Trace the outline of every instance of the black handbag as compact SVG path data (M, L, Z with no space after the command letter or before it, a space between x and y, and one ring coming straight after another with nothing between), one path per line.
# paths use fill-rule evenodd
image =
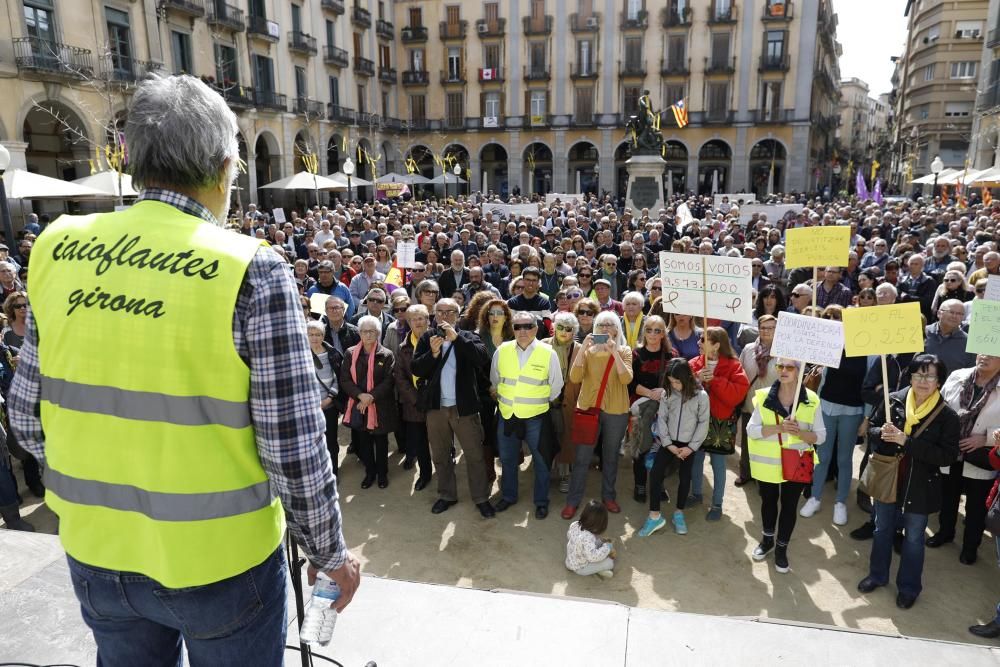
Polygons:
M708 433L701 447L706 453L711 453L725 455L732 455L735 451L735 441L737 420L734 416L727 419L720 419L713 416L710 417Z

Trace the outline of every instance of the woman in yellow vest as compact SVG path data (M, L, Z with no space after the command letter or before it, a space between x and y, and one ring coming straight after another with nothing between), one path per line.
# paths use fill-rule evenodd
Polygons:
M758 481L762 502L763 535L760 543L754 550L752 556L755 561L763 561L771 551L775 550L775 569L782 574L790 570L786 550L796 523L798 499L811 481L811 471L815 461L815 444L826 436L818 395L802 386L795 397L800 369L799 362L780 358L776 365L778 379L771 387L758 390L753 397L754 410L747 427L751 478ZM794 405L794 418L789 417Z

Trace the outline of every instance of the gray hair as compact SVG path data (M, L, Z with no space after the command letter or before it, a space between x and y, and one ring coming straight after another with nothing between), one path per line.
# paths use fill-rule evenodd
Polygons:
M129 111L125 131L130 157L129 170L137 187L160 185L187 188L214 188L224 181L226 188L235 180L239 159L237 119L221 96L196 77L181 75L146 79L137 86ZM228 161L227 173L222 172Z
M360 318L357 325L359 331L366 325L373 326L381 335L382 329L382 322L380 319L370 315L365 315Z
M573 313L567 312L557 312L554 317L553 322L554 325L560 325L572 327L574 337L579 330L579 321Z
M645 298L640 292L636 291L629 291L623 296L621 300L623 304L630 301L636 301L641 307L645 302Z
M322 321L316 320L308 320L306 324L307 331L314 329L318 331L325 336L327 327Z
M419 300L424 292L428 290L438 291L440 296L440 288L437 282L432 279L425 279L418 284L414 291L415 297Z
M511 319L512 323L519 319L529 320L531 323L535 323L536 319L532 313L523 310L521 311L516 311L512 314Z
M600 333L600 326L610 323L615 325L616 330L616 334L613 338L617 345L622 346L627 345L626 340L622 332L622 327L618 315L613 311L603 311L595 317L593 325L593 333Z

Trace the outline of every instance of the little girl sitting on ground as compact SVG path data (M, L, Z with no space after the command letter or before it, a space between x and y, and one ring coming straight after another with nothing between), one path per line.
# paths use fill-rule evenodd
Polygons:
M571 524L567 532L566 567L577 574L585 576L596 574L604 578L612 578L616 555L610 539L598 537L608 528L608 513L603 504L592 499L582 512L579 520Z

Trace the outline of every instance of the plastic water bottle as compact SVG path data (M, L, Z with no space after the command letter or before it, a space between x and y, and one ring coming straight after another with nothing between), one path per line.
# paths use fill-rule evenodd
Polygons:
M646 454L645 458L644 463L646 470L651 470L654 464L656 456L656 452L651 451Z
M300 634L301 642L311 645L326 646L330 643L337 619L337 611L330 606L339 599L341 592L338 584L323 573L319 571L310 600L306 608Z

